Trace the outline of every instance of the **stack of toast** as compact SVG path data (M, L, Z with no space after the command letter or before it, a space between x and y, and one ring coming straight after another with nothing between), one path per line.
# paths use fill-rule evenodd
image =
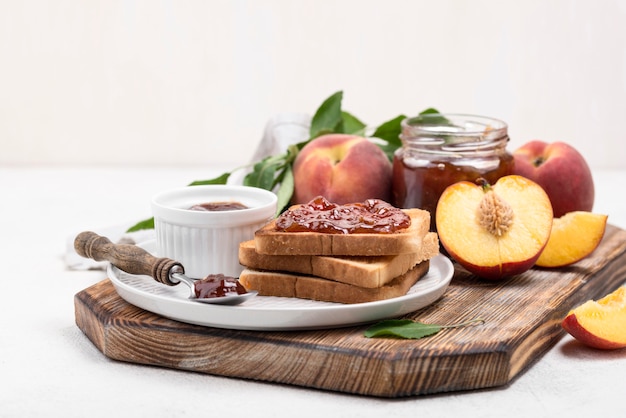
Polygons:
M430 213L420 209L403 209L411 220L410 226L392 233L335 234L319 232L288 232L277 229L274 219L255 233L254 239L241 243L239 249L239 262L245 267L238 280L249 290L257 290L260 295L268 296L291 297L350 304L383 300L405 295L414 284L428 272L430 259L439 253L439 243L437 234L429 231Z

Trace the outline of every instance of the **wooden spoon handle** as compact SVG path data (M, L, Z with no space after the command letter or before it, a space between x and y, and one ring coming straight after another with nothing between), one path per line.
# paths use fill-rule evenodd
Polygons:
M115 266L124 271L131 274L144 275L149 275L159 282L171 286L180 283L170 281L170 272L173 267L180 266L179 272L184 272L184 268L179 262L166 258L157 258L138 246L127 244L114 244L107 238L90 231L85 231L77 235L74 242L74 247L76 251L80 256L98 261L108 261Z

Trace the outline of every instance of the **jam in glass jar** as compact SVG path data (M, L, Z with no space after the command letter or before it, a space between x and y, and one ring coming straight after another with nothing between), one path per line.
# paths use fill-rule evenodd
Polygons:
M435 220L435 212L439 198L446 187L460 181L476 182L477 178L483 178L493 185L501 176L512 174L514 161L512 155L505 149L509 140L506 123L496 119L479 116L456 114L423 114L402 121L401 139L402 147L395 152L393 164L393 181L392 186L394 206L401 208L419 208L429 211L431 215L431 231L436 231Z

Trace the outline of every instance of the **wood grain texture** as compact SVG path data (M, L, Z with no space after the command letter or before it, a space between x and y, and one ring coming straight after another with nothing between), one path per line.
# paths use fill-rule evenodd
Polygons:
M179 284L170 280L170 273L176 266L177 272L184 273L184 267L177 261L167 258L157 258L145 250L138 246L129 244L114 244L107 238L90 231L84 231L77 235L74 242L74 247L78 255L98 261L107 261L124 271L133 274L150 276L158 282L171 286Z
M104 355L117 360L227 376L379 397L397 397L485 388L506 385L536 361L565 334L559 323L571 308L589 299L595 299L612 291L624 283L626 275L626 231L609 225L602 243L591 256L572 266L556 270L535 269L501 282L489 282L477 278L457 265L449 290L434 304L405 317L428 323L447 324L478 318L485 319L485 324L447 330L421 340L371 339L363 337L364 326L327 330L288 332L269 332L226 330L185 324L161 317L130 305L118 296L108 279L78 293L75 297L76 324Z

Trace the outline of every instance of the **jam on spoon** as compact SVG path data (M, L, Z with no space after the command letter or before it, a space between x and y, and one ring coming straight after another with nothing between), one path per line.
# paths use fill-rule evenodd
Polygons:
M237 295L246 294L247 292L244 286L240 284L236 278L227 276L223 274L210 274L204 279L195 281L194 286L195 296L199 299L221 297L232 295Z
M200 302L225 305L237 305L257 295L257 291L246 291L245 287L239 283L238 279L221 274L211 275L202 280L195 280L185 275L183 266L177 261L165 257L157 258L141 247L128 244L114 244L107 238L90 231L84 231L77 235L74 242L74 248L80 256L93 259L97 261L107 261L121 270L131 274L151 276L154 280L165 285L174 286L182 281L190 290L190 299Z

